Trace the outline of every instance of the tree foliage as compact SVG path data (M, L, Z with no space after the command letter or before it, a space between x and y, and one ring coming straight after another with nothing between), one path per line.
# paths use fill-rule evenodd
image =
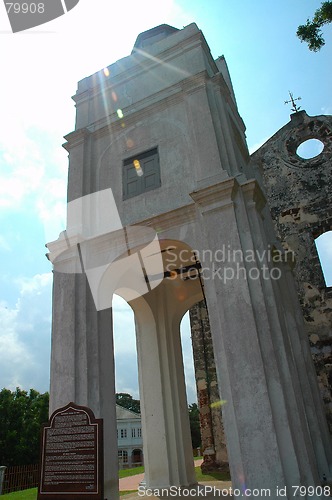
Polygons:
M301 42L306 42L310 50L316 52L320 50L325 44L325 41L323 37L321 27L332 22L332 1L326 1L322 3L320 8L316 10L314 16L312 20L307 19L306 24L299 26L297 30L297 36L300 38Z
M126 393L116 393L116 404L117 404L123 407L136 413L140 413L140 401L133 398L130 394Z
M48 422L49 397L49 393L41 394L33 389L27 392L18 388L13 392L7 389L2 389L0 393L0 465L10 466L15 465L27 465L38 463L40 450L40 436L42 424Z
M189 405L188 409L189 413L190 427L191 432L192 446L193 448L197 448L201 446L200 420L199 417L199 409L196 403L194 403Z

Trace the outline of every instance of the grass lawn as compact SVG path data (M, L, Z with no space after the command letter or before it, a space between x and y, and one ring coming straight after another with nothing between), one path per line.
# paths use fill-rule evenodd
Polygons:
M1 500L36 500L37 496L37 488L25 490L8 494L1 495ZM208 475L203 475L199 466L195 467L196 477L198 482L223 480L221 481L229 481L230 477L229 473L219 473L219 472ZM144 466L135 468L122 470L119 471L119 478L122 478L139 474L144 472ZM131 493L135 491L123 491L119 493L121 496Z
M140 467L131 468L129 469L125 469L119 470L119 476L120 480L122 478L131 476L143 473L144 471L144 466L140 466Z
M230 474L226 472L217 472L210 474L202 474L201 469L200 467L195 467L196 478L198 482L213 481L231 481Z
M34 489L24 490L7 494L1 495L1 500L36 500L37 496L37 488L32 488Z

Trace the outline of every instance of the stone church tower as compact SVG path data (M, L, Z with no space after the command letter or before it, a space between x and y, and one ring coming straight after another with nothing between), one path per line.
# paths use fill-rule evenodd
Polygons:
M213 60L204 36L194 23L181 30L163 25L139 35L131 55L79 82L75 100L77 113L75 131L66 136L69 160L67 229L56 242L48 244L54 268L53 323L51 377L51 411L72 401L90 407L98 418L104 418L105 497L111 500L117 497L116 426L111 302L114 292L125 298L135 313L144 448L146 488L187 487L196 483L193 464L180 338L180 322L186 311L205 297L207 302L219 389L223 402L223 416L233 487L243 491L247 488L269 488L274 499L277 486L318 485L325 479L331 479L331 448L293 277L276 234L264 194L250 165L244 130L224 59Z

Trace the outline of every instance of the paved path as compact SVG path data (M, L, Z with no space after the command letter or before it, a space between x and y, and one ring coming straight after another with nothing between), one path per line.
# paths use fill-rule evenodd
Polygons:
M119 480L119 491L124 491L137 490L140 482L144 479L144 473L140 473L142 474L135 474L137 475L121 478Z
M124 491L137 490L140 482L144 479L144 473L140 474L119 479L119 489L120 491ZM203 460L202 459L194 461L195 465L195 467L200 466Z
M212 482L205 482L200 484L200 489L199 494L200 498L204 499L205 498L210 500L213 498L227 498L230 500L234 497L230 494L231 482L214 481ZM122 496L119 497L119 500L138 500L142 499L153 500L164 500L168 496L157 496L149 494L148 496L139 496L137 492L133 493ZM193 500L197 500L198 496L198 491L193 490L192 494L188 495L187 491L183 497L181 494L175 496L172 492L172 498L184 500L192 499ZM217 491L221 489L222 491ZM224 491L227 489L229 491Z

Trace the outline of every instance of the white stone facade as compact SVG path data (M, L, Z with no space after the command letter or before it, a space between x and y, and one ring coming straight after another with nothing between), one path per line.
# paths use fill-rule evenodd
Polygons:
M143 444L141 422L141 417L140 415L118 405L116 405L117 432L118 452L119 468L128 468L143 465Z

